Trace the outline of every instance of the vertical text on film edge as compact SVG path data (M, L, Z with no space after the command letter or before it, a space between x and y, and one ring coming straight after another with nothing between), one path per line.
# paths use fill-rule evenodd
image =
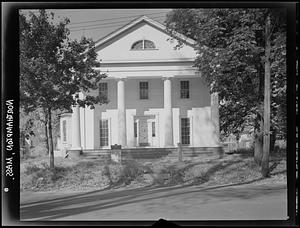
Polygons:
M13 113L14 109L13 102L15 100L7 100L6 103L6 138L5 142L6 150L6 157L5 161L6 173L5 175L11 177L15 176L14 175L13 170L13 155L15 154L13 150L13 145L14 147L13 140Z

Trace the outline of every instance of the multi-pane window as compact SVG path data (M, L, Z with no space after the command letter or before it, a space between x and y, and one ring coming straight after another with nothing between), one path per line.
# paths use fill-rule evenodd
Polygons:
M141 82L139 83L140 93L140 99L148 99L148 82Z
M99 96L104 99L107 100L108 98L108 86L107 82L102 82L104 83L99 83Z
M188 118L181 118L181 141L183 145L189 145L190 143L190 119Z
M134 122L134 137L137 137L137 122Z
M189 81L180 81L180 96L182 99L189 98Z
M66 120L63 120L62 122L63 136L63 141L66 142Z
M156 48L154 43L152 41L148 40L140 40L136 42L131 46L132 51L133 50L149 50L154 49Z
M144 40L144 49L155 49L155 46L153 42L148 40Z
M133 44L131 48L131 49L136 50L142 50L143 48L143 40L139 41L138 41Z
M152 122L152 137L155 137L155 122Z
M106 146L108 146L108 120L100 120L100 145L101 147Z

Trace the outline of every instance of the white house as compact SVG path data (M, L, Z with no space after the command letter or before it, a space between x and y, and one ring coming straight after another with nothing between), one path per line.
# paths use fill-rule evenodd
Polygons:
M61 131L61 147L70 150L96 150L110 148L111 145L118 144L125 148L149 147L158 148L169 148L176 147L179 142L188 147L219 147L218 108L216 96L211 98L208 87L193 66L193 62L196 56L196 52L193 47L194 40L186 39L183 35L177 34L179 38L186 40L186 44L179 50L174 49L176 43L169 40L170 36L165 32L165 26L144 16L133 21L96 42L96 49L101 65L98 71L107 73L108 77L102 80L99 85L99 90L91 92L95 94L100 93L108 97L109 103L102 105L96 105L94 109L73 107L73 113L62 114L60 121Z

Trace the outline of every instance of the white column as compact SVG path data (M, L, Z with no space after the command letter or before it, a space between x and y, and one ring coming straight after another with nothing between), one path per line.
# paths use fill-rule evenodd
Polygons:
M171 82L170 78L164 78L164 111L165 119L164 117L165 122L164 126L165 136L165 146L167 147L174 146L173 143L173 134L172 107L172 99Z
M92 108L88 107L86 109L85 123L86 139L86 148L84 149L94 149L95 147L95 135L94 131L95 125L94 117L95 113L95 109L90 109Z
M80 123L80 109L78 103L74 108L73 106L73 110L72 127L72 150L80 150L82 149L81 144L81 140Z
M117 83L117 98L118 116L118 137L119 135L118 141L119 145L122 145L122 147L126 147L127 146L126 133L126 119L125 100L125 84L124 79L119 79Z
M218 93L212 93L211 96L211 116L212 122L214 126L214 131L217 141L218 144L220 140L220 134L219 117L219 104Z

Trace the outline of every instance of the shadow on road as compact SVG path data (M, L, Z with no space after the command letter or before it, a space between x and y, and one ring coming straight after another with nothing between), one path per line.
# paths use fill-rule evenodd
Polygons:
M34 203L21 205L20 215L21 213L21 220L37 220L35 219L44 220L51 220L73 215L107 209L129 204L141 202L149 202L153 200L171 197L183 197L189 194L198 194L199 192L203 192L201 201L205 202L212 200L224 201L236 198L250 199L258 196L259 195L266 195L278 190L278 188L274 189L268 189L267 191L244 188L234 192L232 189L227 189L223 187L242 185L241 183L239 184L231 184L231 185L206 188L186 186L177 186L173 187L159 188L152 186L134 189L115 191L110 191L108 192L104 190L94 191L46 201L42 201Z

